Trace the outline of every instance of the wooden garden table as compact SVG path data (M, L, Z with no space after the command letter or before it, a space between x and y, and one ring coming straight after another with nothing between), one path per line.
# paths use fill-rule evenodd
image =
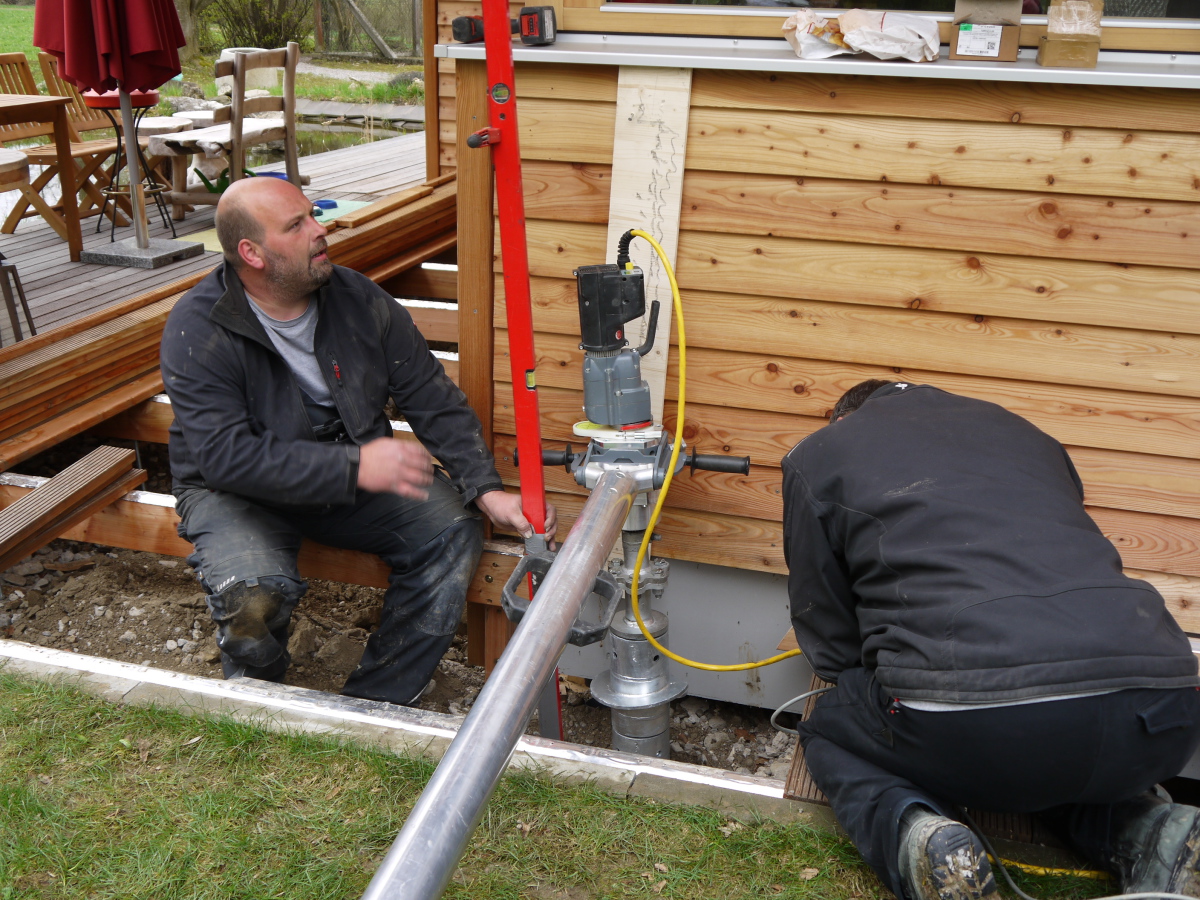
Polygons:
M82 249L82 236L77 204L78 186L71 152L67 110L71 98L55 96L0 94L0 125L28 123L50 123L53 127L56 152L59 163L58 172L61 188L62 217L68 238L69 253L71 261L79 261Z

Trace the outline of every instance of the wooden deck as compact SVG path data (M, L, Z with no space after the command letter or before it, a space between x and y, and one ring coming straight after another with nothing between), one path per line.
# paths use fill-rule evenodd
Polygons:
M212 252L159 269L147 270L70 262L67 245L40 219L25 219L13 235L0 235L0 252L17 267L39 332L215 265L219 255ZM425 179L424 134L417 133L300 158L300 171L313 180L306 190L309 198L372 201ZM175 226L180 238L213 228L213 207L202 207ZM95 217L83 222L84 249L109 241L108 224L97 235ZM160 217L152 207L149 211L150 237L171 238ZM117 228L117 239L132 237L132 228ZM283 163L261 167L258 171L282 171ZM10 341L5 321L5 344Z

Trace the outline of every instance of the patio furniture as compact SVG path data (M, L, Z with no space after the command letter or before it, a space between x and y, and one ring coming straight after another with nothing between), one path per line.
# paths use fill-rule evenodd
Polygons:
M73 159L68 121L65 108L69 101L66 97L45 97L20 93L16 94L0 94L0 146L4 141L21 139L30 136L28 123L33 123L34 136L46 134L48 128L54 137L54 143L49 145L57 159ZM63 187L60 204L61 212L49 206L42 214L53 227L57 219L63 230L54 229L68 241L70 260L79 261L82 250L82 239L76 195L78 190L74 166L67 166L60 177ZM11 233L16 222L6 221L2 231ZM23 195L19 203L23 206L33 205ZM32 161L33 153L23 151L27 161ZM0 86L8 88L8 83L0 79ZM0 76L6 73L0 64ZM30 186L36 190L36 183Z
M68 237L65 224L48 203L34 190L30 181L28 158L23 151L5 148L0 148L0 192L18 190L26 200L65 241Z
M68 192L73 216L99 215L104 199L100 189L108 183L104 163L116 152L117 142L113 139L81 141L77 130L72 126L70 109L74 101L69 94L53 96L53 106L61 107L64 142L61 148L57 142L36 146L22 147L29 164L45 167L31 182L33 190L39 193L60 173L60 159L69 160L66 167L72 169L72 179L78 186L75 190L63 191L62 199L51 207L64 209ZM23 53L0 53L0 90L16 95L23 95L35 102L49 98L39 94L27 59ZM55 132L54 117L59 114L51 111L50 118L24 119L10 119L0 131L0 144L47 136ZM23 195L0 227L0 232L12 234L22 218L41 214L29 208L32 204ZM85 195L81 206L75 196L80 188ZM73 251L72 258L76 260L81 249L81 239L80 248ZM26 104L25 111L35 108Z
M145 194L151 196L159 209L165 227L170 227L173 239L176 235L174 225L162 195L168 188L168 183L159 181L154 169L146 158L141 141L146 112L157 106L160 98L158 91L129 91L130 102L134 112L133 118L136 137L134 144L141 164L140 169ZM115 207L120 200L130 197L131 186L122 188L119 183L121 171L128 167L122 156L129 153L129 142L112 111L120 109L120 98L117 91L98 93L86 90L81 97L89 109L99 110L107 117L118 136L118 147L115 161L109 173L109 185L102 190L106 205L111 199ZM171 130L170 126L164 129L148 126L146 130L158 133ZM115 240L115 215L110 232L110 242ZM160 121L166 117L154 117ZM96 232L101 228L98 221Z
M24 336L21 329L19 312L23 310L30 337L37 334L36 330L24 291L15 265L8 261L0 252L0 289L8 315L10 327L16 343L22 340ZM0 328L0 346L3 346L3 332ZM0 154L12 153L17 151L1 150ZM16 306L19 299L20 311Z
M192 155L199 152L210 158L222 157L229 161L231 182L243 177L246 147L281 139L285 141L285 155L288 180L298 186L309 182L299 173L295 119L295 72L299 57L299 44L290 41L286 48L249 53L236 53L232 60L219 61L214 68L216 77L232 76L234 80L231 107L214 110L213 126L181 133L151 136L149 148L151 155L173 157L172 177L174 189L168 194L175 210L174 219L183 220L186 205L214 205L221 195L208 192L206 188L188 190L188 164ZM284 68L283 96L245 98L247 73L257 68ZM266 112L282 112L282 119L251 117Z

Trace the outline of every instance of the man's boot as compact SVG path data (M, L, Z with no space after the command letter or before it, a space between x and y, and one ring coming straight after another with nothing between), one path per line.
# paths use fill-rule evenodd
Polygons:
M901 822L899 861L900 874L909 900L1000 900L989 861L981 841L968 827L954 820L938 815L924 806L914 805L905 812Z
M1129 893L1161 891L1200 898L1200 810L1194 807L1173 803L1153 793L1149 793L1120 805L1114 812L1116 835L1113 863L1120 876L1123 891Z

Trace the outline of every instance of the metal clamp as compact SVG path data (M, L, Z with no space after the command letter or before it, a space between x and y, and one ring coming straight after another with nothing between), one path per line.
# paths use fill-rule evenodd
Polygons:
M568 637L569 642L577 646L585 646L599 641L604 637L615 614L623 593L622 589L608 573L600 570L590 591L601 598L599 621L591 622L578 618L571 627ZM557 553L546 551L523 556L504 587L502 594L502 607L509 620L515 623L520 622L530 605L530 600L518 596L516 592L526 577L532 572L535 587L548 572Z

